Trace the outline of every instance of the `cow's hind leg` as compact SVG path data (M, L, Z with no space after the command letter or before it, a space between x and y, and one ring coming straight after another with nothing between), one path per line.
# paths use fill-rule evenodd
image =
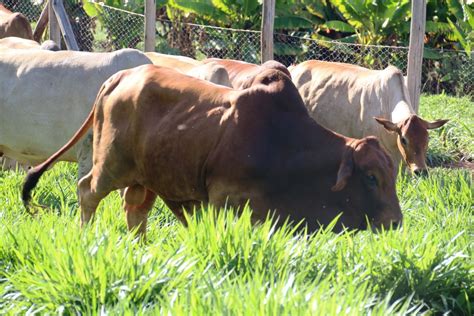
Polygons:
M156 199L157 195L153 192L140 185L135 185L126 188L124 195L124 208L126 213L127 225L129 230L133 229L138 228L138 232L144 239L146 234L146 229L148 214L152 207Z
M111 187L111 181L103 181L106 179L100 179L94 178L92 170L79 181L78 188L79 200L81 211L81 227L91 221L101 200L105 197L112 191L117 188Z

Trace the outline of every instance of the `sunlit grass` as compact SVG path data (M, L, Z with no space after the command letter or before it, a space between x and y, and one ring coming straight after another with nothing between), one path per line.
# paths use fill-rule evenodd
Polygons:
M428 160L432 165L438 165L444 162L454 162L463 159L470 160L474 159L474 102L470 101L468 97L460 98L455 98L444 95L426 95L421 98L420 103L420 113L423 118L428 120L443 119L451 120L442 128L429 131L430 137Z

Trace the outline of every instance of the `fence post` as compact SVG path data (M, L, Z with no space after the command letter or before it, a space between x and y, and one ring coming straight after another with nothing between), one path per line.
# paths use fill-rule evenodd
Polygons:
M33 35L33 39L38 42L40 42L44 32L48 23L49 18L48 14L49 9L49 5L47 4L46 4L42 11L35 28Z
M409 48L408 58L407 81L408 89L411 100L411 104L415 112L418 113L419 105L419 101L421 90L421 79L423 55L424 41L426 14L426 0L412 0L412 13Z
M59 25L56 16L54 12L53 1L54 0L49 0L48 4L49 28L49 39L53 41L57 44L60 49L61 47L61 37Z
M275 0L264 0L263 5L261 37L261 63L273 59L273 32L274 28L275 6Z
M156 0L146 0L145 5L145 40L144 51L146 52L155 50L156 38L156 34L155 30L156 24Z
M54 13L56 14L57 23L58 23L68 50L72 50L79 51L79 48L77 43L75 37L73 30L63 4L63 0L50 0L53 4Z

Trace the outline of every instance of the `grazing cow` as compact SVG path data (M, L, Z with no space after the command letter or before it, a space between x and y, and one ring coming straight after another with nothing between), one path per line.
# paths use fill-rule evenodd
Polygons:
M3 38L12 36L19 37L27 39L33 39L33 33L30 24L28 20L23 14L19 13L14 13L9 10L0 3L0 38Z
M145 55L152 61L154 65L168 67L194 77L221 85L231 87L231 85L228 74L225 68L217 63L211 62L204 64L198 61L188 57L162 54L153 52L146 52Z
M413 173L418 174L426 172L426 165L425 160L428 142L428 129L434 129L442 126L449 120L439 120L432 122L425 121L416 114L412 108L402 73L397 68L390 66L383 70L371 70L355 65L312 60L290 67L292 78L313 118L322 125L336 132L352 137L359 138L371 135L377 136L394 160L397 169L402 157Z
M277 70L265 70L254 78L251 89L235 90L184 75L169 68L146 65L117 73L104 83L98 95L92 112L70 141L44 163L30 170L22 191L23 202L27 205L31 190L48 167L75 144L92 126L94 135L93 156L93 169L79 183L79 192L82 224L87 223L92 217L100 201L111 191L125 187L124 204L129 228L139 227L140 233L145 233L148 212L158 194L177 217L185 223L183 211L191 211L202 203L210 203L216 206L243 206L248 200L253 211L253 220L264 220L271 209L281 219L289 217L296 221L304 220L312 231L328 223L343 211L335 230L340 230L344 226L357 229L366 229L366 216L374 227L387 227L400 224L402 216L395 188L395 170L391 160L374 137L359 139L346 138L322 127L310 117L296 88L287 76Z
M212 63L217 64L222 66L226 69L229 76L230 81L232 85L235 89L244 89L250 87L253 78L263 71L267 69L274 69L278 70L282 72L291 78L291 76L287 68L282 64L276 61L272 60L266 62L261 65L258 65L241 61L235 60L225 59L211 58L203 61L203 63Z
M19 50L0 51L0 154L18 161L32 165L43 161L58 149L80 125L89 112L100 87L105 80L118 71L151 62L144 54L136 50L129 49L108 53L97 53L66 51L53 52L41 50ZM79 176L81 177L90 170L92 162L91 135L88 135L61 158L67 161L79 162Z
M11 49L40 49L54 51L58 51L60 50L58 46L54 41L50 40L45 41L41 44L33 40L26 39L17 37L8 37L0 39L0 52Z

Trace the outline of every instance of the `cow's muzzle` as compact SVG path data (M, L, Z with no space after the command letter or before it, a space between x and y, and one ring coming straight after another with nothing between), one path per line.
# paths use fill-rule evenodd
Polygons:
M371 222L371 227L373 231L377 231L382 229L386 230L393 229L398 229L402 227L403 217L401 211L396 211L392 212L386 212L387 215L382 215L375 219Z

